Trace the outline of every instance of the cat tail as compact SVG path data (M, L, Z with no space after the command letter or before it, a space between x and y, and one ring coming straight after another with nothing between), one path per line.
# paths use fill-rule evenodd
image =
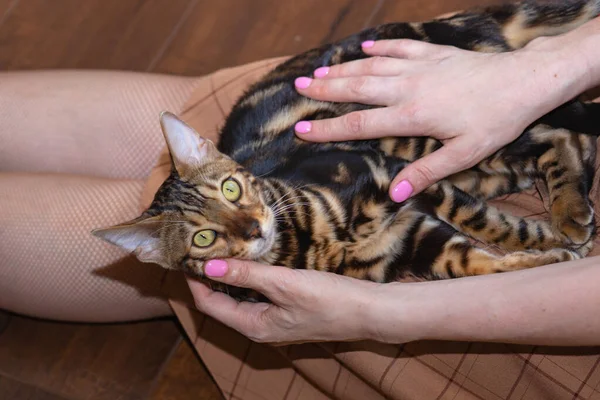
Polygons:
M531 41L539 37L560 35L578 27L600 15L600 0L563 0L541 1L524 0L520 2L491 6L484 10L497 22L508 45L514 49L521 48Z
M561 128L570 130L579 133L598 137L600 134L600 103L588 102L582 102L573 100L555 109L538 120L534 124L540 123L548 125L554 128Z

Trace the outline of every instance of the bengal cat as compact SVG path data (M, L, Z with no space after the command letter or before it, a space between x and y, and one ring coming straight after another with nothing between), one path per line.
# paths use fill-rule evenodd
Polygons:
M399 205L387 196L391 179L408 163L436 150L442 143L430 138L393 138L335 143L310 143L297 138L293 130L296 121L334 117L370 106L316 101L300 96L293 86L296 77L311 75L316 68L366 57L360 46L366 40L408 38L479 51L500 52L520 48L538 36L564 33L599 15L600 0L546 3L520 2L463 12L422 23L396 23L370 28L338 42L313 49L280 65L242 95L225 122L218 148L170 113L161 114L161 124L172 158L172 173L155 195L153 203L138 219L97 231L93 234L136 254L139 259L202 278L205 260L231 257L296 268L311 268L379 282L395 281L411 275L425 279L442 279L515 270L582 258L590 251L595 230L594 214L588 195L593 179L596 137L600 132L600 105L573 100L531 125L518 139L469 170L449 177ZM485 200L529 188L537 178L546 182L551 202L551 221L528 220L503 213L487 204ZM499 256L483 248L493 244L509 252ZM469 238L484 243L479 248ZM249 298L242 291L236 297Z

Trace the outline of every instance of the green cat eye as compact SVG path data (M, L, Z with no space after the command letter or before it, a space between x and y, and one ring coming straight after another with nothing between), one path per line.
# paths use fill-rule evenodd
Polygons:
M207 247L209 246L215 241L216 237L216 232L212 230L203 230L198 232L194 235L193 242L196 246L201 247Z
M223 183L222 188L222 192L226 199L231 202L234 202L239 200L241 196L241 189L238 183L233 179L228 179Z

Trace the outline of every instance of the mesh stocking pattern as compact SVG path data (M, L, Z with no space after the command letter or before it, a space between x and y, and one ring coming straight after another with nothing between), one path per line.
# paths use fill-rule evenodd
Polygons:
M143 264L119 249L104 243L90 234L91 229L121 222L139 215L140 197L148 175L165 145L158 122L159 111L166 110L179 113L199 79L121 72L68 71L0 73L0 308L31 316L61 320L95 322L113 322L169 315L172 311L159 291L164 270L152 264Z

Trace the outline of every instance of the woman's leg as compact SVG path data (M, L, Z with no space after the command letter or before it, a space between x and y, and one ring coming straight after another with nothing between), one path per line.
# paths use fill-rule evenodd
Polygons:
M32 72L13 72L0 74L0 171L66 173L114 178L143 179L147 176L164 144L157 116L163 109L177 113L191 94L199 79L191 78L130 72L102 71L36 71Z
M90 235L91 229L112 224L132 218L139 213L138 202L144 181L84 177L73 175L53 175L25 173L0 173L0 286L0 307L15 312L38 317L74 321L119 321L167 315L171 311L159 291L163 270L153 265L140 263L134 258Z
M121 321L167 315L171 312L159 289L164 270L152 265L139 263L136 259L90 235L93 228L114 224L138 215L140 196L147 176L164 144L157 121L159 112L164 109L178 113L196 85L196 79L120 72L23 72L0 74L0 255L0 308L38 317L76 321Z

